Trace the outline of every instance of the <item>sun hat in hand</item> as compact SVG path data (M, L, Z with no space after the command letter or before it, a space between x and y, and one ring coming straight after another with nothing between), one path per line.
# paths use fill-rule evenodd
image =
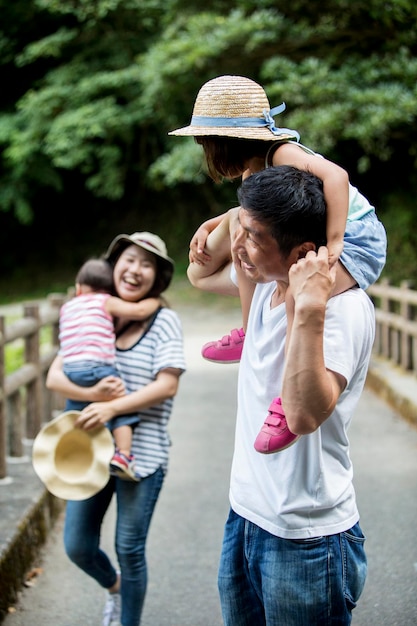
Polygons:
M107 483L110 476L109 465L114 452L114 443L110 432L106 427L102 426L87 431L73 426L81 411L68 411L61 414L43 426L34 441L32 452L32 461L35 472L51 493L59 498L67 500L81 500L89 498L101 490Z
M272 110L265 92L261 85L250 79L242 76L224 75L213 79L205 83L201 88L196 98L190 125L171 131L168 135L185 136L222 136L236 138L262 140L269 141L289 139L299 141L299 135L297 131L275 127L274 117L286 109L285 102Z

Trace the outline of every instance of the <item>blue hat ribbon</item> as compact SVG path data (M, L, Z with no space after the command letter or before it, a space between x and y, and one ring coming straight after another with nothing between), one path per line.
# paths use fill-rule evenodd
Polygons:
M294 130L283 128L276 128L273 117L284 111L286 107L285 103L282 104L268 111L266 108L263 112L263 118L246 118L240 117L236 118L226 117L225 118L219 117L192 116L191 122L191 126L212 127L267 127L275 136L279 136L283 134L289 134L296 138L298 142L300 138L299 133Z

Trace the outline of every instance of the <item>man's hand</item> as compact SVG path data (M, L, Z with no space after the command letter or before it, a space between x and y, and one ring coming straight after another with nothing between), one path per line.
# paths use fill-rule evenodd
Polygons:
M292 265L289 271L289 283L296 308L301 305L314 308L326 305L330 297L335 284L336 270L336 264L331 269L329 266L329 256L327 248L322 245L317 252L313 251L309 251L304 258L299 259L296 263Z

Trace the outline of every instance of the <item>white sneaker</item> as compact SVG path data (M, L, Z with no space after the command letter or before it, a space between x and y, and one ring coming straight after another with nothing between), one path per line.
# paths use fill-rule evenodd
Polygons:
M107 597L106 602L103 613L103 619L102 626L120 626L121 612L121 598L120 593L111 593L107 592Z

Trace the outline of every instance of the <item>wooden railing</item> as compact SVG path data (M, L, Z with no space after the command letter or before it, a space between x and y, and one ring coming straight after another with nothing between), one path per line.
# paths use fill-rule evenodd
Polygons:
M55 409L63 409L63 400L58 395L46 389L45 382L47 372L57 352L58 346L59 309L67 296L63 294L51 294L45 301L22 304L22 314L15 316L9 322L10 316L0 315L0 480L7 479L7 457L17 458L23 456L23 443L25 439L34 439L44 421L48 421ZM23 343L22 358L23 364L14 371L6 375L6 347L14 342ZM47 342L41 341L41 334L47 332L49 336Z
M374 353L385 358L407 371L417 375L417 291L409 289L409 283L405 281L398 287L390 286L386 279L368 288L368 293L374 302L376 315L376 335L374 345Z
M43 423L51 418L54 410L61 410L63 406L63 399L46 389L45 380L48 369L57 352L58 346L58 332L59 308L65 300L72 295L69 290L68 294L51 294L47 299L40 302L24 304L22 317L9 322L6 317L0 315L0 481L7 478L7 457L23 457L23 443L24 439L33 440ZM397 287L390 286L386 280L369 287L368 293L374 302L376 313L376 334L374 350L376 354L417 375L417 291L411 290L406 282ZM22 341L24 345L22 365L12 373L5 374L5 356L6 346L16 340ZM40 334L49 328L50 340L45 350Z

